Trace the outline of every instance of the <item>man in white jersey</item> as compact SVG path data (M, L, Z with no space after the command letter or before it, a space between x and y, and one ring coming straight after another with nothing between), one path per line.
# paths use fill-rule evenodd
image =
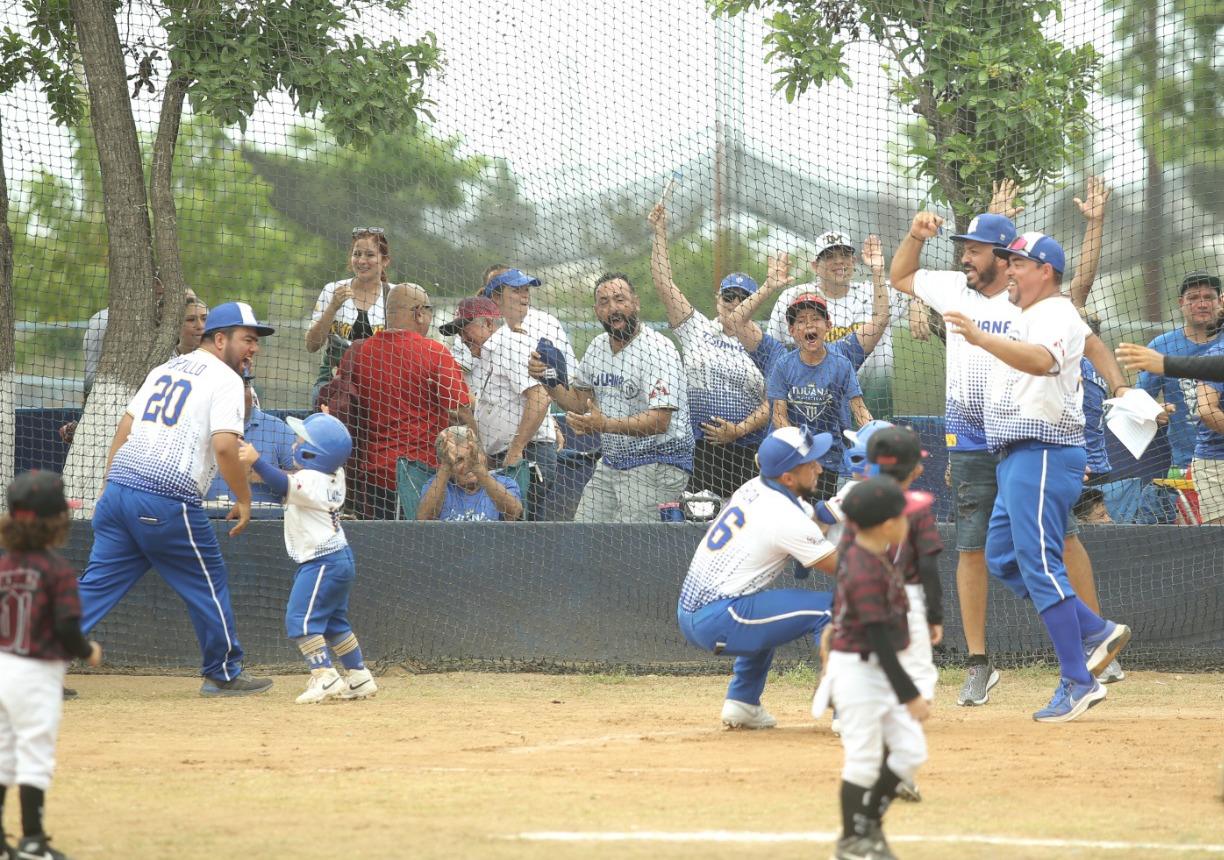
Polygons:
M986 640L987 576L985 549L987 526L997 491L996 456L988 450L983 416L987 384L998 368L998 359L959 336L947 336L946 410L945 425L957 519L957 588L970 668L958 699L959 706L985 705L1000 675L990 662ZM970 317L988 334L1008 335L1021 310L1007 299L1006 261L993 255L994 249L1006 247L1016 236L1015 226L1005 215L987 213L973 218L966 233L951 237L964 242L960 272L921 269L919 261L925 243L940 233L944 219L932 212L919 212L894 256L889 277L893 288L916 296L939 312L958 311ZM1077 535L1078 525L1070 519L1064 555L1070 578L1079 592L1092 592L1092 565ZM1090 335L1084 350L1116 393L1123 385L1123 377L1109 349L1094 335Z
M757 454L761 473L735 492L698 547L683 583L677 609L678 624L687 641L704 650L737 657L722 714L722 723L731 728L766 729L777 723L759 702L776 647L811 634L814 648L831 617L832 593L798 589L765 590L793 558L806 568L814 568L831 575L836 567L837 553L813 518L813 509L803 497L811 493L822 470L818 461L831 447L831 436L792 426L773 431L762 443Z
M683 368L678 350L667 338L640 322L640 301L626 274L613 272L600 276L594 289L595 311L606 332L592 341L569 385L552 378L549 393L555 403L567 410L567 423L577 434L601 433L602 456L582 494L574 519L579 522L658 522L658 505L681 498L693 467L693 446ZM544 382L548 370L557 370L537 348L528 367L531 376Z
M1131 638L1128 627L1100 618L1075 594L1063 560L1063 537L1073 504L1080 494L1086 465L1081 364L1089 329L1070 300L1060 294L1066 257L1059 243L1042 233L1024 233L993 254L1007 261L1007 296L1022 311L1006 334L985 332L969 315L952 309L944 314L950 342L955 334L998 359L985 396L984 423L989 450L1000 457L997 472L998 493L990 518L986 544L987 568L1019 597L1031 600L1046 627L1060 664L1061 681L1048 705L1032 715L1040 722L1072 721L1107 696L1107 690L1096 679Z
M150 567L154 567L185 602L202 651L203 696L236 696L264 692L273 681L252 677L241 669L243 652L236 635L225 566L215 534L201 503L218 466L236 501L227 518L238 520L230 535L242 533L250 518L251 490L238 454L244 426L244 400L241 368L259 352L259 337L272 334L275 329L258 322L249 304L234 301L214 308L209 314L200 348L154 368L128 406L110 446L105 486L93 515L94 541L90 559L80 581L83 630L92 630Z

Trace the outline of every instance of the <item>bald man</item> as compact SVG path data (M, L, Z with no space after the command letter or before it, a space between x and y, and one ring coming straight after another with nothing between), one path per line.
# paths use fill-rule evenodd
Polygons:
M338 375L346 380L347 404L336 413L354 436L354 491L358 515L368 519L393 519L397 516L396 461L402 456L436 469L438 464L434 441L443 428L460 422L474 428L470 396L462 371L447 348L427 336L432 320L432 307L427 292L417 284L406 283L393 286L386 297L386 329L352 346L342 360Z

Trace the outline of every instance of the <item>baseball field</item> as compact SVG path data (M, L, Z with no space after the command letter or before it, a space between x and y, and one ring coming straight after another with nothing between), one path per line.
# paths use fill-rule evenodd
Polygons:
M470 673L410 675L392 670L373 701L295 706L303 677L281 677L266 696L224 701L198 699L198 680L180 677L70 676L81 697L66 704L56 780L48 799L47 823L55 844L77 860L157 858L554 858L804 858L828 856L839 821L837 789L843 751L827 724L808 715L813 673L799 668L772 677L764 701L780 721L774 731L728 732L718 726L725 677L594 676ZM1029 713L1045 703L1055 683L1051 670L1007 671L987 707L955 707L959 672L945 675L927 728L931 759L919 775L922 803L894 805L885 830L901 858L1085 858L1224 857L1224 805L1218 796L1224 748L1224 676L1133 672L1086 718L1064 725L1036 724Z

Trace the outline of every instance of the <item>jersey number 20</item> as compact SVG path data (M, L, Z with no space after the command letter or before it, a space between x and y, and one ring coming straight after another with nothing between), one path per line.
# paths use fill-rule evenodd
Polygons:
M174 426L180 417L185 401L191 391L191 383L185 379L176 380L168 374L156 380L157 388L149 398L142 419L148 421L160 421L167 426Z
M713 551L721 550L734 535L735 531L742 527L746 521L741 509L737 507L730 507L722 515L717 522L710 530L706 539L707 548Z

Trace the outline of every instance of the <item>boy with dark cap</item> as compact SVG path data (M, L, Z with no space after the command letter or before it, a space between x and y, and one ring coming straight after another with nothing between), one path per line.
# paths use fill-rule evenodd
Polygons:
M845 752L841 788L843 830L834 858L893 858L881 830L882 817L903 781L910 782L928 756L921 724L929 715L929 705L897 657L910 645L907 618L909 607L902 575L894 563L892 549L906 542L910 516L931 504L929 494L907 493L890 477L874 477L860 483L846 497L841 507L856 533L840 555L833 609L833 634L826 672L841 721L841 739Z
M9 846L0 826L0 858L19 860L67 860L63 853L50 848L41 819L55 761L55 742L62 713L63 681L68 662L72 657L85 658L92 667L100 665L102 653L99 643L85 640L80 627L81 612L75 572L53 548L65 542L70 525L69 502L65 499L62 478L54 472L36 471L20 474L8 487L8 514L0 520L0 542L8 553L0 559L0 604L8 621L0 633L0 823L8 786L19 786L23 837L14 848Z

